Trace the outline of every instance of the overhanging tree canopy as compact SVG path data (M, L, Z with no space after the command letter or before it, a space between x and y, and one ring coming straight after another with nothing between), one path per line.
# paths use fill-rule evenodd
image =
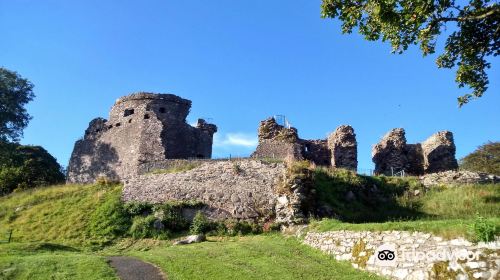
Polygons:
M457 65L456 80L459 87L469 86L472 92L458 97L459 107L473 99L481 97L487 89L489 81L486 71L491 65L486 59L491 56L496 56L500 54L500 6L497 1L480 1L474 0L462 5L452 0L417 0L413 1L391 0L357 0L353 1L337 0L322 0L322 18L337 18L342 20L342 33L351 33L356 26L360 34L364 35L366 40L375 41L380 39L391 43L393 53L403 53L411 44L419 44L424 56L435 52L437 38L448 27L453 27L448 23L454 23L456 27L446 40L444 51L437 59L436 63L439 68L453 68Z
M24 107L28 102L32 101L35 96L33 92L33 84L16 73L7 69L0 67L0 141L18 141L23 134L23 130L28 124L31 118Z

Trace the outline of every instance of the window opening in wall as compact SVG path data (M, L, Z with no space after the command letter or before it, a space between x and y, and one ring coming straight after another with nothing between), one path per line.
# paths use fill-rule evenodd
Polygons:
M110 125L109 124L108 129L111 129L113 126L114 125Z
M126 109L124 112L124 117L130 116L130 115L134 114L134 109Z
M128 123L132 123L132 119L129 119Z
M160 113L166 113L166 109L164 107L160 107L159 110Z
M150 119L150 118L149 114L145 114L144 117L144 119Z
M117 127L121 126L121 123L116 123L115 127L116 126Z

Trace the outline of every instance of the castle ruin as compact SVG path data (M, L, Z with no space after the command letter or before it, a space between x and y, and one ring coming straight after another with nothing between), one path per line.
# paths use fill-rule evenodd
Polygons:
M253 158L270 158L283 159L290 158L296 160L308 160L320 166L331 166L337 168L344 168L353 170L357 170L357 146L356 137L354 130L351 126L343 125L337 128L327 139L309 140L300 139L296 128L292 127L286 127L277 123L276 119L272 117L261 122L258 131L258 136L259 142L256 151L250 156Z
M378 144L375 145L372 150L372 158L375 165L375 173L378 174L392 175L403 170L408 174L415 175L420 175L458 169L458 164L455 155L456 148L455 146L452 132L448 131L442 131L434 134L422 143L412 144L407 144L405 134L404 128L395 128L387 133Z
M82 140L76 141L68 168L68 183L91 183L101 176L114 180L121 180L130 176L142 173L153 165L160 165L168 159L210 159L212 152L213 135L217 130L216 126L199 119L196 128L186 123L186 119L191 107L191 101L179 97L171 94L158 94L142 92L119 98L111 109L109 120L98 118L91 121Z

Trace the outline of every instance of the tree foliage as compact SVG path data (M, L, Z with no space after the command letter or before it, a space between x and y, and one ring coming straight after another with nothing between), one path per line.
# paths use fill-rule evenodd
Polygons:
M28 102L32 101L35 96L33 92L33 84L16 73L7 69L0 67L0 141L18 141L23 134L23 130L28 124L31 118L24 107Z
M25 146L14 143L9 143L0 141L0 195L7 194L15 190L19 190L55 184L64 182L65 178L61 166L57 163L56 159L52 156L44 149L38 146Z
M500 6L497 1L490 1L472 0L463 6L452 0L416 0L412 1L396 0L358 0L354 1L334 0L322 0L322 18L337 18L342 20L342 33L351 33L356 26L360 34L364 35L365 39L372 41L381 40L390 42L394 53L403 53L411 44L418 44L424 56L435 53L436 45L439 35L447 30L452 30L446 41L443 53L437 58L436 63L439 68L453 68L457 65L456 80L459 87L467 86L473 91L457 98L460 106L468 102L472 99L481 97L487 89L488 79L486 71L492 65L487 61L488 57L500 55Z
M485 144L480 146L476 150L460 160L460 167L461 169L492 174L500 175L500 142L489 142Z

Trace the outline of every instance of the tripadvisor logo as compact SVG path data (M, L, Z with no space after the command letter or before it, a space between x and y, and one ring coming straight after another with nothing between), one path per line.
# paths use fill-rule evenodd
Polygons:
M398 247L394 244L389 243L381 245L377 248L374 255L375 265L380 266L390 266L394 267L397 265L397 261L407 263L412 263L446 261L475 261L479 260L481 255L479 250L472 251L464 248L458 248L454 250L449 248L439 248L423 250L424 249L419 250L414 248L409 248L405 246Z
M386 260L390 261L394 260L395 256L395 252L390 250L382 250L378 252L377 257L380 261L384 261Z
M395 244L389 243L380 246L376 249L375 254L375 265L380 266L391 266L395 267L397 265L396 260L398 256L397 257L397 252Z

